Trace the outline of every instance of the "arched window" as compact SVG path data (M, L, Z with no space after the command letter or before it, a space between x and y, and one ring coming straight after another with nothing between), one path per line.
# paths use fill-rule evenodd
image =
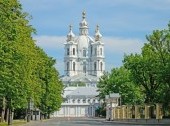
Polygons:
M74 61L73 63L73 71L75 71L75 65L76 65Z
M80 103L80 99L79 100L78 98L77 103Z
M86 57L86 50L84 48L83 53L83 57Z
M83 99L83 103L86 103L86 99Z
M83 62L83 73L86 73L86 62Z
M97 48L95 48L95 55L97 55Z
M69 62L67 62L67 71L69 71Z
M73 55L75 55L75 48L73 48Z
M91 45L91 57L93 52L93 47Z
M100 55L102 55L102 48L100 48Z
M101 61L100 66L100 70L103 71L103 63Z
M67 48L67 55L69 55L69 48Z
M94 63L94 71L96 71L97 66L95 61Z

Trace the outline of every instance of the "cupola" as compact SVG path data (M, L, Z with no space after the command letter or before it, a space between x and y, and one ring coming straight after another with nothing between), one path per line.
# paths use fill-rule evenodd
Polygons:
M102 36L99 30L99 25L97 25L96 28L95 32L95 36L93 37L95 37L95 41L100 41L102 37Z
M67 36L67 42L70 41L74 41L75 37L74 33L72 31L72 25L70 25L69 28L69 32Z
M86 14L84 10L82 13L82 21L80 23L80 35L88 35L88 24L86 20Z

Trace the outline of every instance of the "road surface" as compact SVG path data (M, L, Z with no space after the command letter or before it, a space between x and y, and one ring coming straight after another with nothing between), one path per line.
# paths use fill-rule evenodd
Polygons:
M149 125L145 125L147 124L143 125L138 124L136 125L137 124L132 124L115 122L105 121L104 119L96 118L54 118L49 120L43 121L33 121L29 123L28 123L25 125L23 126L133 126L131 125L136 126L151 126ZM160 124L158 125L153 125L156 126L161 126Z

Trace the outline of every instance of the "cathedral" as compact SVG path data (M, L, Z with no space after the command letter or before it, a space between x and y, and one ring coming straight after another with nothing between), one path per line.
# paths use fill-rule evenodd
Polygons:
M103 75L104 69L105 71L104 52L104 44L102 41L102 35L101 35L99 30L99 26L97 25L94 36L94 40L88 33L88 28L89 30L88 24L86 20L86 15L84 11L82 14L82 20L79 25L79 35L77 36L73 33L72 26L70 26L70 28L69 32L67 36L67 40L65 44L64 64L65 68L65 76L61 78L64 84L68 85L73 84L83 83L87 86L96 86L96 82L98 81L100 76Z
M101 101L99 99L96 85L105 70L104 44L102 41L102 36L99 30L99 26L97 25L94 35L94 37L89 36L88 31L89 28L86 19L86 14L84 11L82 14L82 20L79 25L79 35L76 36L73 31L72 26L69 27L69 33L67 34L67 38L65 43L63 44L65 45L64 50L65 51L64 56L64 76L60 77L62 81L65 86L63 97L64 100L59 111L56 112L51 116L56 117L94 117L95 115L95 111L99 106Z

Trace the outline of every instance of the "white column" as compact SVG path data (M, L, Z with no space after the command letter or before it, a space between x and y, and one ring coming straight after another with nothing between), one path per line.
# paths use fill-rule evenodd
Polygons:
M93 113L94 109L92 105L92 116L93 118Z

